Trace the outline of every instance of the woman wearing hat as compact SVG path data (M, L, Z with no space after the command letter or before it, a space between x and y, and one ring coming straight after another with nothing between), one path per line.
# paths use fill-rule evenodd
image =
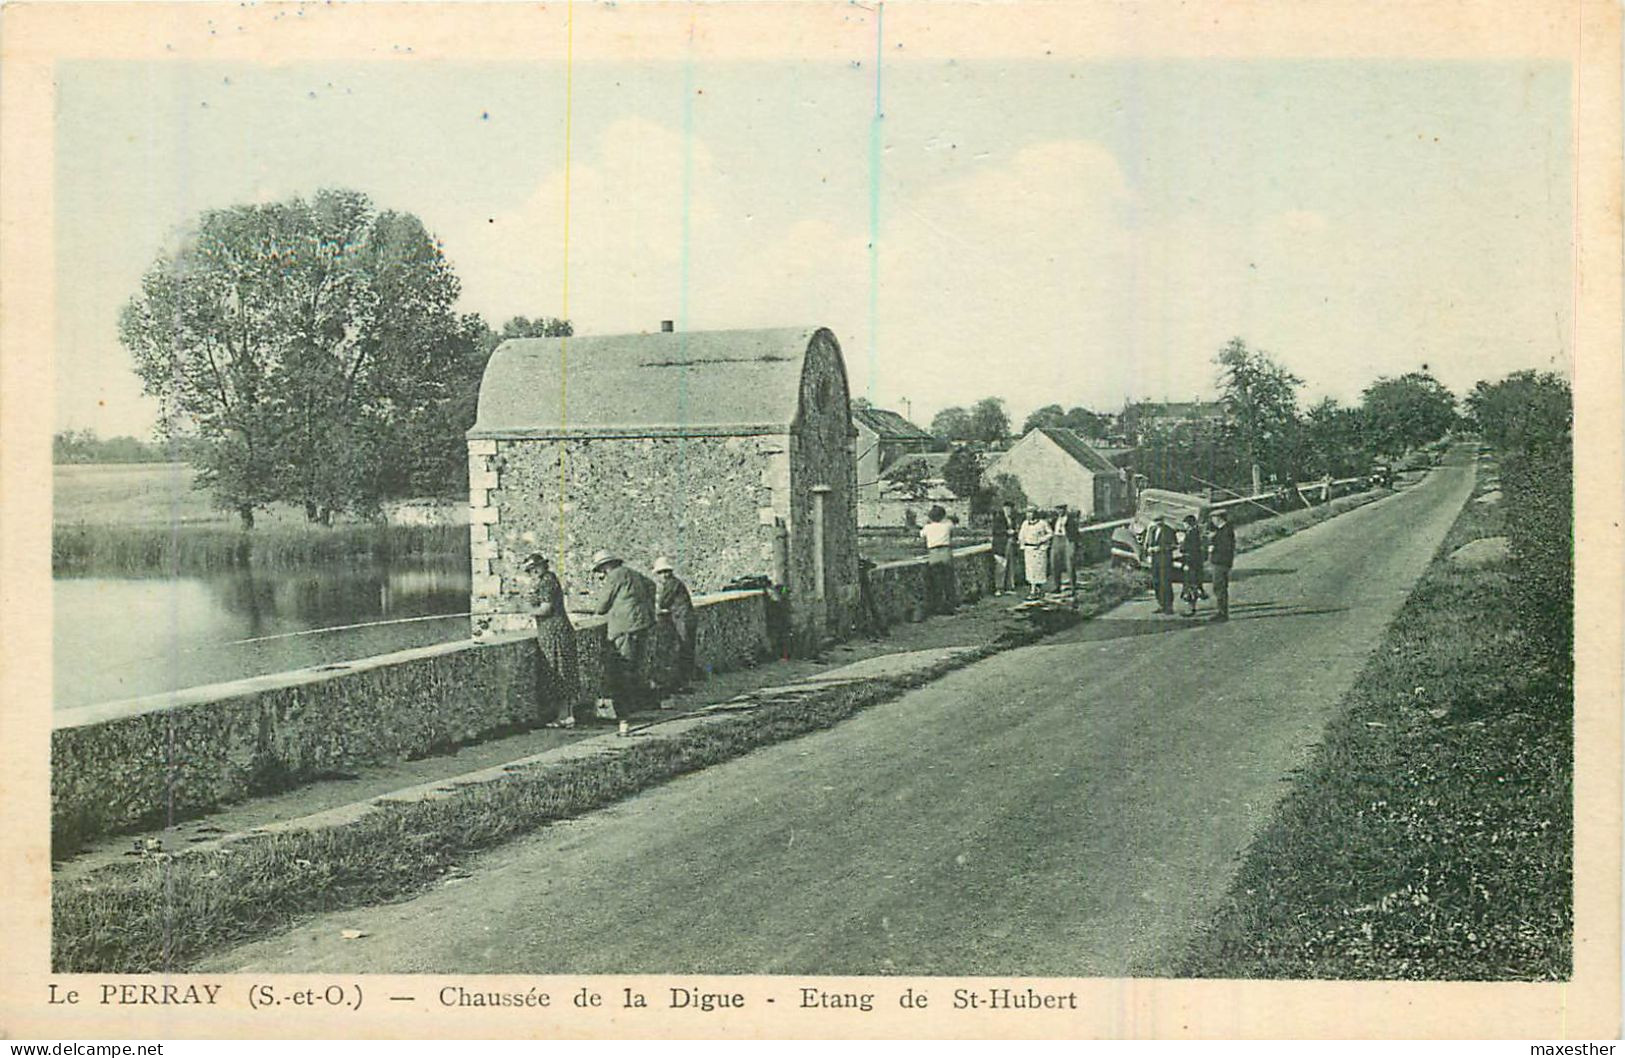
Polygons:
M577 645L573 627L565 610L561 584L544 553L534 552L525 559L524 568L536 578L528 597L529 608L535 618L537 645L537 695L538 711L546 727L567 728L575 725L574 707L580 695L579 686Z
M675 637L675 659L663 682L667 689L677 693L683 691L696 673L695 639L697 630L697 618L688 586L675 573L674 567L669 558L662 556L655 559L652 569L657 579L656 607L658 619L671 623Z

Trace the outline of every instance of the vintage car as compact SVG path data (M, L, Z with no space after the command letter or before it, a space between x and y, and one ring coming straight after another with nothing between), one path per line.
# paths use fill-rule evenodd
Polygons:
M1394 473L1391 464L1373 464L1367 475L1368 487L1374 488L1378 487L1389 488L1393 486Z
M1112 564L1118 566L1141 568L1146 562L1146 535L1156 516L1162 514L1180 533L1186 515L1195 515L1199 524L1206 525L1212 508L1208 500L1200 496L1163 489L1147 488L1138 493L1135 512L1128 525L1116 527L1112 534ZM1183 580L1183 565L1176 551L1174 562L1175 580Z

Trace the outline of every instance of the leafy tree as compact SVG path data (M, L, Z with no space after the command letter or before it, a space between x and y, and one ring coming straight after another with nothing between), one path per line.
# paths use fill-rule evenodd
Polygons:
M1078 405L1068 410L1062 418L1060 425L1077 431L1085 437L1091 439L1104 438L1109 432L1109 423L1106 417Z
M1002 398L988 397L977 402L970 411L972 439L988 444L1002 443L1010 435L1010 423Z
M1018 513L1024 514L1029 502L1028 498L1018 478L1008 473L995 475L990 482L992 497L989 507L1001 506L1006 501L1010 502Z
M963 498L972 498L982 489L983 464L978 454L967 447L961 446L954 449L944 464L942 475L947 486L957 496Z
M1312 477L1325 476L1344 478L1364 473L1371 460L1364 436L1364 419L1360 409L1343 407L1335 399L1328 397L1311 407L1304 418L1304 433L1307 452L1303 469Z
M1219 384L1231 431L1247 466L1258 465L1286 481L1295 480L1297 472L1293 457L1298 447L1297 391L1304 381L1260 351L1251 349L1238 336L1229 342L1214 358L1220 369Z
M929 432L940 441L951 443L968 441L974 439L975 427L970 413L961 407L953 406L938 412L931 422Z
M498 341L519 338L569 337L573 334L573 327L569 320L554 317L540 316L533 319L521 316L511 318L504 323L501 331L496 334Z
M1362 407L1370 438L1376 450L1391 456L1398 456L1410 449L1442 438L1456 422L1455 400L1449 391L1424 369L1394 378L1381 377L1363 392Z
M1065 411L1060 404L1051 404L1035 410L1026 419L1022 427L1023 434L1040 427L1060 427L1075 430L1087 438L1098 439L1107 435L1107 419L1079 405Z
M1515 373L1495 383L1480 380L1464 400L1467 418L1487 442L1500 449L1533 452L1569 438L1572 430L1572 394L1568 382L1556 374L1527 370Z
M1241 495L1251 490L1251 463L1246 460L1231 431L1223 425L1206 420L1195 420L1174 425L1139 427L1135 471L1144 474L1151 487L1197 492L1213 486Z
M54 464L114 463L118 464L168 462L182 458L185 453L174 446L159 445L126 435L103 439L92 429L62 431L53 435L52 451Z
M1028 415L1023 424L1021 432L1025 434L1037 428L1044 428L1057 427L1065 425L1066 411L1058 404L1052 404L1037 409Z
M931 477L929 466L924 460L917 458L899 460L884 472L883 477L892 484L892 488L912 500L924 500L930 495Z
M438 244L413 215L376 209L360 192L337 190L281 202L207 210L180 249L159 255L121 315L120 334L147 392L163 400L165 430L199 436L198 480L251 528L254 510L278 499L301 503L311 520L326 523L337 510L372 510L382 496L422 475L411 466L422 444L447 445L450 413L444 408L482 367L478 327L452 310L460 287Z

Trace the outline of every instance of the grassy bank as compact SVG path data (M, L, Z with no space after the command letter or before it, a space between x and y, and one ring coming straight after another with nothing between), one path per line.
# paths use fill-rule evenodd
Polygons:
M467 558L469 531L462 526L399 526L351 524L331 527L283 526L258 528L248 532L225 526L137 526L59 525L52 530L52 569L55 574L106 574L136 576L152 574L203 573L251 566L262 568L296 568L332 562L384 562L423 556Z
M1519 615L1517 563L1503 556L1474 567L1451 561L1450 554L1469 541L1501 535L1519 500L1509 491L1505 504L1469 502L1358 681L1311 763L1249 851L1221 910L1181 963L1164 969L1180 976L1293 978L1539 980L1566 978L1570 972L1572 916L1572 661L1545 646Z
M1013 612L1004 631L985 645L912 675L823 688L810 695L771 701L748 713L662 740L636 740L613 756L548 765L517 773L503 781L464 789L446 800L383 807L346 826L269 836L179 857L156 856L90 873L84 880L53 886L53 967L59 972L146 972L183 970L205 954L286 927L302 915L370 905L407 896L436 881L472 855L553 822L578 816L674 778L737 757L751 750L834 725L857 711L891 700L947 673L1105 611L1146 588L1147 576L1097 565L1083 571L1079 611L1045 608ZM1373 493L1294 513L1275 528L1259 522L1238 530L1238 545L1248 549L1377 498Z

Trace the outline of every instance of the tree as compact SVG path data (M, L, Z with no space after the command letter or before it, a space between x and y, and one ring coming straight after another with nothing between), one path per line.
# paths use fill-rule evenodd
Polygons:
M1026 419L1022 427L1023 434L1040 427L1051 428L1057 427L1075 430L1087 438L1096 439L1104 437L1108 431L1106 418L1078 405L1065 411L1060 404L1051 404L1035 410Z
M1286 482L1294 481L1298 473L1292 457L1297 446L1297 391L1304 381L1260 351L1249 349L1243 340L1238 337L1232 339L1214 358L1220 369L1219 385L1232 432L1247 465L1259 465Z
M1066 413L1060 404L1052 404L1037 409L1028 415L1023 424L1021 433L1025 434L1035 429L1057 427L1065 425Z
M1572 393L1566 380L1555 374L1526 370L1514 373L1495 383L1479 381L1463 402L1468 420L1487 442L1502 450L1532 453L1570 437L1572 429Z
M1445 435L1456 421L1455 400L1451 393L1424 369L1394 378L1381 377L1365 390L1362 396L1362 409L1373 445L1382 453L1396 457L1410 449L1439 439Z
M1002 399L989 397L977 402L970 411L971 427L971 439L988 444L1000 444L1010 435L1010 422Z
M893 490L912 500L925 500L930 494L930 469L925 460L916 457L899 461L884 472L883 477L890 483Z
M976 452L963 446L954 449L944 464L942 475L947 486L959 498L972 498L982 489L983 462Z
M1310 408L1304 418L1304 432L1307 451L1304 469L1311 476L1348 477L1364 473L1371 461L1371 453L1367 450L1363 415L1359 409L1343 407L1335 399L1327 397Z
M974 427L971 414L961 407L953 406L938 412L932 420L929 432L940 441L949 443L964 442L973 439Z
M1069 409L1061 420L1060 425L1077 431L1085 437L1091 439L1102 439L1109 433L1109 422L1104 416L1080 406Z
M523 338L568 337L573 335L573 327L569 320L554 317L540 316L533 319L521 316L515 316L506 321L497 337L501 340Z
M120 334L146 390L163 401L165 431L198 435L198 480L251 528L254 510L278 499L301 503L309 519L326 524L336 510L371 510L385 493L412 480L422 444L448 445L448 405L483 365L477 325L452 311L460 287L439 246L415 216L375 209L365 194L329 189L311 198L206 211L182 247L158 257L121 315Z
M1017 512L1024 512L1030 503L1018 478L1010 474L998 474L993 477L990 483L993 502L989 506L999 506L1006 502L1010 502Z

